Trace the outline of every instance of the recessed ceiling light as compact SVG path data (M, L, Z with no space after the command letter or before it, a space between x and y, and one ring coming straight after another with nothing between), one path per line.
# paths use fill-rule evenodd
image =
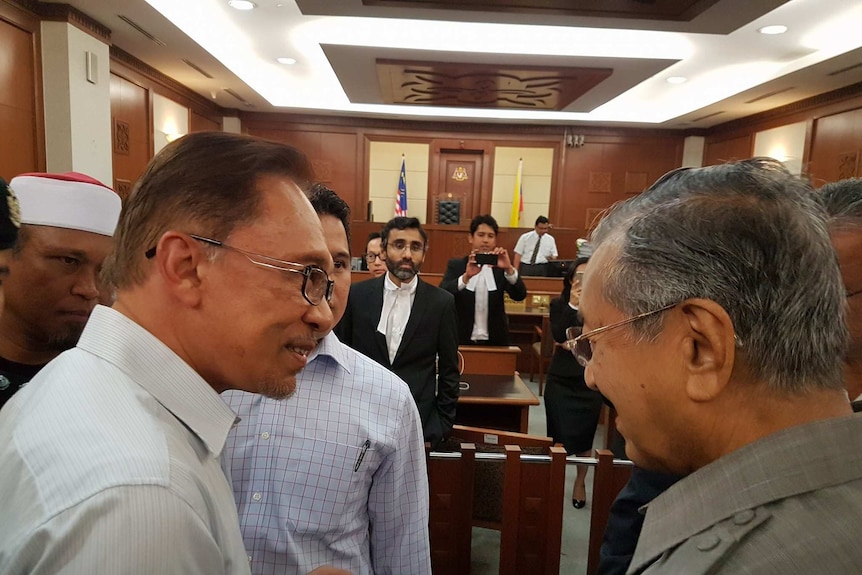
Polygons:
M296 64L297 60L293 58L287 57L280 57L275 60L281 64L287 65L291 65Z
M235 9L244 11L251 10L256 8L256 4L249 0L228 0L228 5Z
M686 82L687 78L686 77L678 76L671 76L673 77L668 77L666 81L671 84L681 84Z
M758 30L761 34L770 35L776 35L785 33L788 30L787 26L781 25L771 25L763 27Z

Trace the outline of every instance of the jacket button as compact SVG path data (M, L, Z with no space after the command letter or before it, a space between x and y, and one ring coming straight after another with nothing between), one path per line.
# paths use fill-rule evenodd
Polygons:
M738 513L734 516L733 520L736 525L744 525L750 522L754 519L756 514L754 510L749 509Z
M698 540L697 545L697 549L701 551L706 552L711 550L718 546L721 541L720 537L714 533L708 533L701 536Z

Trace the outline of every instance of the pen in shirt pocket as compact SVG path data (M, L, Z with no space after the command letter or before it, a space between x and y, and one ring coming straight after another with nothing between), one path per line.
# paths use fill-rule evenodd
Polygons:
M371 444L370 440L366 440L363 444L361 448L360 452L354 467L354 472L358 472L366 453L369 448Z

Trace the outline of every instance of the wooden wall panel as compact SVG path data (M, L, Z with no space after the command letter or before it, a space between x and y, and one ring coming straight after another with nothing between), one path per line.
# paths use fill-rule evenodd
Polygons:
M813 182L818 187L824 183L852 177L862 177L862 108L832 115L815 120L811 138L811 149L807 171Z
M206 117L191 109L190 114L190 132L213 131L221 131L222 127L221 123L213 119Z
M705 142L703 166L722 164L730 161L750 158L753 150L754 132L737 137L725 138L720 136L708 137Z
M112 73L110 77L111 110L112 122L112 159L114 180L113 187L124 200L127 196L134 184L143 172L152 156L152 132L150 115L149 90L116 74Z
M445 272L448 260L452 258L465 256L471 250L468 243L469 225L460 226L438 225L431 224L422 226L429 238L428 242L429 248L422 268L423 272L441 274ZM367 234L373 231L379 232L382 227L380 223L361 221L352 221L351 226L351 252L353 256L359 256L365 252ZM575 229L554 228L549 232L555 239L561 259L574 259L577 253L576 238L581 237ZM533 228L500 228L497 245L505 248L510 252L510 257L514 257L514 248L519 236Z
M39 32L40 26L38 18L10 5L0 2L0 175L8 181L17 174L28 172L43 171L45 166L44 137L44 124L42 106L40 44Z
M652 136L619 138L586 138L585 144L578 148L566 148L566 154L562 188L556 197L558 217L551 220L555 226L573 230L585 236L589 225L597 213L619 201L624 200L641 191L666 172L681 165L684 139L681 135L677 137L656 138Z
M319 131L292 130L279 128L254 125L245 126L245 131L251 135L290 145L304 152L312 161L317 179L329 187L345 200L351 208L353 219L365 219L365 203L362 198L363 192L357 185L358 174L364 172L357 161L360 149L360 137L356 134L332 132L323 128Z

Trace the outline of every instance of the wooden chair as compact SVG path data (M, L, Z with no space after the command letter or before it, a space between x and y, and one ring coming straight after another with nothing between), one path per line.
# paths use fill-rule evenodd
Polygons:
M429 480L429 529L432 569L435 575L460 575L470 572L472 534L473 480L476 445L466 443L460 446L460 453L444 458L432 458L428 456L430 450L426 444L426 457Z
M500 575L511 575L529 573L533 575L558 575L560 570L562 523L565 485L566 457L565 449L556 445L547 449L552 461L538 461L522 458L521 447L514 445L506 445L505 475L503 489L503 523L501 531L500 558Z
M612 504L630 477L633 465L629 462L615 464L613 453L608 450L597 450L596 455L598 460L593 481L593 488L591 506L591 515L588 554L587 575L597 575L600 551Z
M543 317L541 327L537 326L533 326L534 331L533 338L530 349L530 378L532 379L538 363L539 389L539 396L543 396L544 374L550 363L555 350L555 344L550 327L550 321L549 317Z

